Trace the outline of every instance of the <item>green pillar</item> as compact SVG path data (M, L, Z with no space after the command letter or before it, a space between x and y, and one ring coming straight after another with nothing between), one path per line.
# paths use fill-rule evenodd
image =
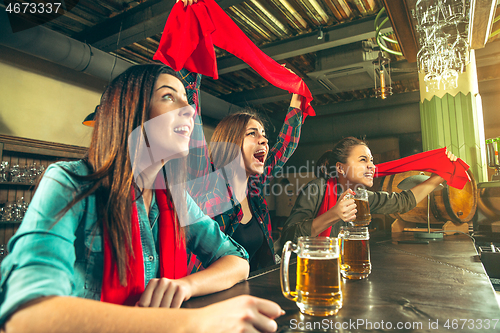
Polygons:
M423 74L419 72L420 92L420 109L423 149L425 151L446 147L454 154L469 164L476 181L481 182L487 181L487 171L482 102L478 91L476 65L474 51L472 50L470 63L463 74L459 74L458 87L454 89L427 90L423 80Z

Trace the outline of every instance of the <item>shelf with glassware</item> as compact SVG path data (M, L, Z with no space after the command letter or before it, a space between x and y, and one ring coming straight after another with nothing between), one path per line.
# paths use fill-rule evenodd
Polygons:
M45 169L44 165L34 163L30 165L26 165L22 167L15 165L9 168L9 162L3 160L0 164L0 189L10 189L15 191L15 196L11 193L10 197L16 197L18 196L17 192L27 192L31 194L39 177ZM0 223L20 224L23 218L29 202L24 201L24 197L19 197L14 204L14 202L4 201L0 201ZM2 197L9 198L8 190L7 194Z
M23 221L24 215L27 210L29 202L25 201L24 197L20 197L16 202L7 202L3 204L0 204L0 223L4 223L19 224Z
M38 179L48 166L52 163L62 160L75 160L80 159L86 154L87 148L76 146L17 137L4 135L0 135L0 249L4 246L17 230L35 190L35 186Z
M3 182L0 182L0 186L26 186L31 187L29 186L34 186L34 183L28 182L18 182L7 181Z

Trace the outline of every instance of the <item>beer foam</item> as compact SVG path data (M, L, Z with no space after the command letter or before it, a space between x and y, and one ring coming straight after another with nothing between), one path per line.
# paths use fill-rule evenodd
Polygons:
M300 256L300 258L314 259L321 260L325 260L334 259L339 257L339 253L335 254L330 252L323 252L317 251L319 252L312 252L302 253Z
M350 234L349 236L345 237L345 239L352 240L369 240L369 234L368 236L364 235L356 235Z

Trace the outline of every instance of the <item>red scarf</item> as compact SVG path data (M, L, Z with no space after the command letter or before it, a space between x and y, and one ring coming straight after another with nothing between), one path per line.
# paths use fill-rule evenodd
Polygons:
M325 195L319 210L317 216L321 215L333 207L334 207L337 202L337 178L335 177L333 178L329 178L326 185ZM317 236L322 236L329 237L331 232L331 226Z
M446 154L446 148L441 148L417 154L400 159L380 164L376 166L375 177L385 176L408 171L422 171L431 172L437 174L446 180L449 186L462 189L470 178L466 171L470 168L463 160L459 159L454 162L450 161ZM331 208L334 207L337 201L337 192L336 190L337 178L330 178L327 182L326 190L324 198L317 215L320 216ZM319 234L319 236L330 236L331 226Z
M446 148L440 148L413 155L397 160L383 163L376 166L376 170L375 177L380 177L408 171L423 171L435 173L443 178L447 181L448 185L461 190L469 180L470 182L470 178L467 172L469 165L460 159L454 162L450 161L446 154Z
M285 68L264 53L248 38L214 0L200 0L195 4L184 7L181 1L174 5L168 17L158 49L155 54L153 59L158 60L178 71L185 67L190 71L213 77L214 79L218 79L217 64L214 48L215 45L231 53L245 62L270 83L291 93L295 93L304 97L301 107L304 113L304 120L307 115L315 116L315 112L310 104L313 98L308 88L302 79Z
M140 298L145 289L144 262L137 209L135 201L134 191L132 189L132 207L131 211L132 237L132 246L134 250L135 258L129 257L130 270L127 275L127 286L121 286L116 263L112 255L109 239L106 227L103 227L104 241L104 259L103 280L101 292L101 301L106 302L133 306ZM175 214L171 200L167 197L166 190L155 190L157 203L160 212L158 221L159 225L158 237L159 241L160 276L172 279L178 279L187 275L187 256L184 239L180 235L180 231L175 219Z

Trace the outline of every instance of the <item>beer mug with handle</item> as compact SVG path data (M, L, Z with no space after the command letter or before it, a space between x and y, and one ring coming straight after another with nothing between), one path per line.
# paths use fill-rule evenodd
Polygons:
M371 272L370 252L369 243L369 233L367 227L362 227L342 226L338 236L340 251L341 263L340 267L342 276L347 279L362 279L367 277Z
M338 242L336 238L324 237L299 237L295 245L291 240L284 245L281 266L281 286L283 294L285 297L295 302L302 313L315 316L328 316L337 314L342 305L342 294L340 285L339 256ZM297 253L297 262L296 291L290 291L289 274L289 264L291 252Z
M366 189L360 187L355 190L355 195L349 195L346 197L355 199L356 207L357 211L355 220L351 221L351 224L358 227L363 226L368 226L371 221L371 217L368 198L368 193Z

